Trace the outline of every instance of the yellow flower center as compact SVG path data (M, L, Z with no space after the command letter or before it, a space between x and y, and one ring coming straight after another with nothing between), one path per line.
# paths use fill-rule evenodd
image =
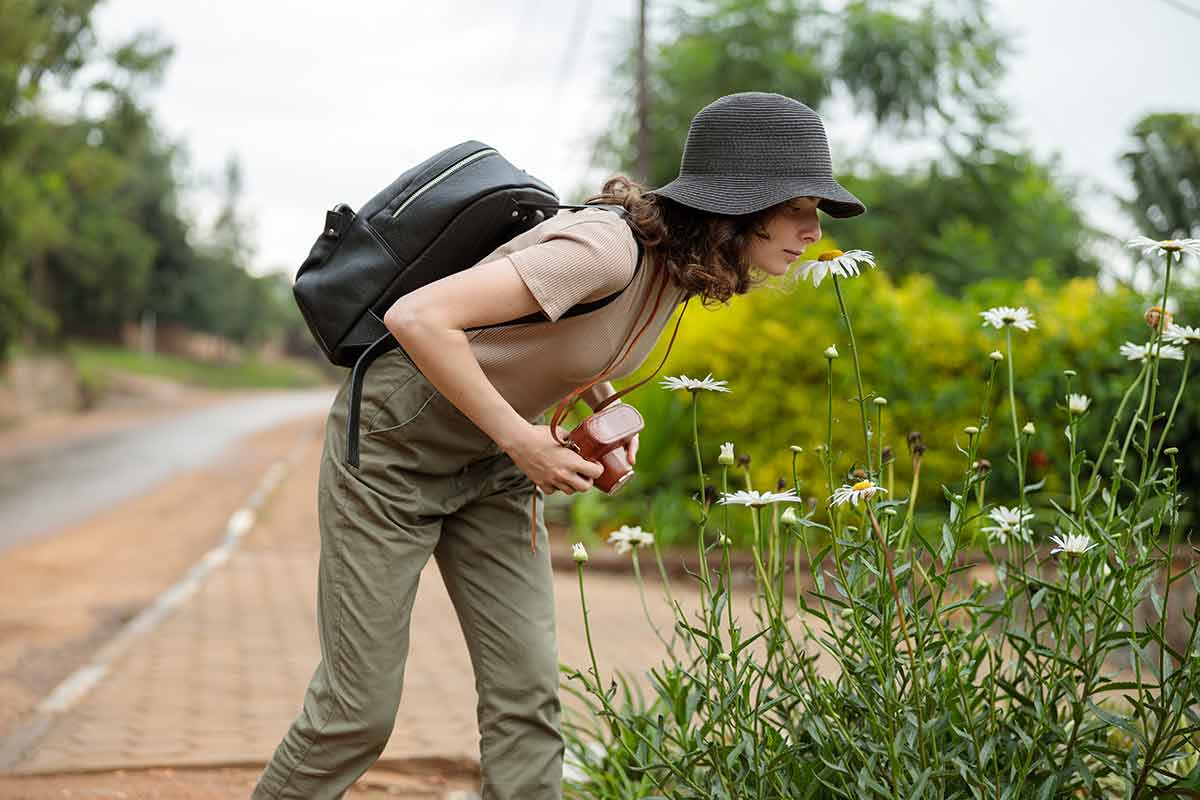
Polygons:
M1183 249L1181 244L1176 240L1172 239L1170 240L1166 240L1159 243L1162 248L1168 251L1174 252L1175 251L1180 251Z
M818 260L825 261L833 260L844 255L843 251L836 249L832 249L822 253L818 256Z
M860 491L869 488L873 487L874 484L869 480L863 480L853 485L852 490L856 491Z

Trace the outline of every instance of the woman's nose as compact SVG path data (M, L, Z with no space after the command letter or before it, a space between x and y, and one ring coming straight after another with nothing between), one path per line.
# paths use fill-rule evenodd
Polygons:
M810 223L801 228L800 238L805 242L807 246L819 241L822 237L821 229L819 221L814 220Z

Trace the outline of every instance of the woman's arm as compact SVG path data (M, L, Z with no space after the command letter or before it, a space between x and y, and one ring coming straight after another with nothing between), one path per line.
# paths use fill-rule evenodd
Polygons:
M597 223L580 222L568 227L581 239L576 243L563 236L519 251L521 268L507 256L449 275L405 294L384 315L384 325L403 346L417 367L447 399L509 455L521 470L545 492L561 489L569 494L590 488L590 481L602 474L604 468L559 443L548 425L536 425L524 419L494 387L475 357L465 330L513 320L540 309L551 322L581 298L620 279L627 283L624 254L619 257L573 229ZM579 281L580 276L596 282Z
M389 328L419 369L440 392L506 452L511 452L530 432L531 426L498 391L484 373L470 346L468 337L463 330L422 323L418 320L409 320L406 324Z
M510 452L532 433L534 426L520 415L488 379L473 352L465 328L512 320L539 309L539 304L507 259L502 258L451 275L415 290L400 298L383 317L385 325L436 389L505 451Z

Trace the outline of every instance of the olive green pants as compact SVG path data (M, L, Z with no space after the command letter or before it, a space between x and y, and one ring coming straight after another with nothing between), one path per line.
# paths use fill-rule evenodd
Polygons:
M433 554L457 613L472 662L478 702L483 800L540 800L561 797L563 743L559 730L560 707L552 577L542 503L538 502L536 555L529 548L531 481L493 441L436 389L400 350L380 357L367 373L363 389L360 468L345 463L348 380L344 381L327 419L318 490L320 542L317 609L321 655L299 713L259 779L251 798L338 798L376 761L391 735L402 692L412 610L421 570Z

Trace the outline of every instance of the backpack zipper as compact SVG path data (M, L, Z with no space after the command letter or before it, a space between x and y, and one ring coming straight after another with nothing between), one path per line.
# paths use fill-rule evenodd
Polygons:
M400 206L391 216L395 218L411 203L418 197L426 191L453 173L472 162L488 155L498 153L495 148L487 148L476 152L460 160L423 185L400 205Z

